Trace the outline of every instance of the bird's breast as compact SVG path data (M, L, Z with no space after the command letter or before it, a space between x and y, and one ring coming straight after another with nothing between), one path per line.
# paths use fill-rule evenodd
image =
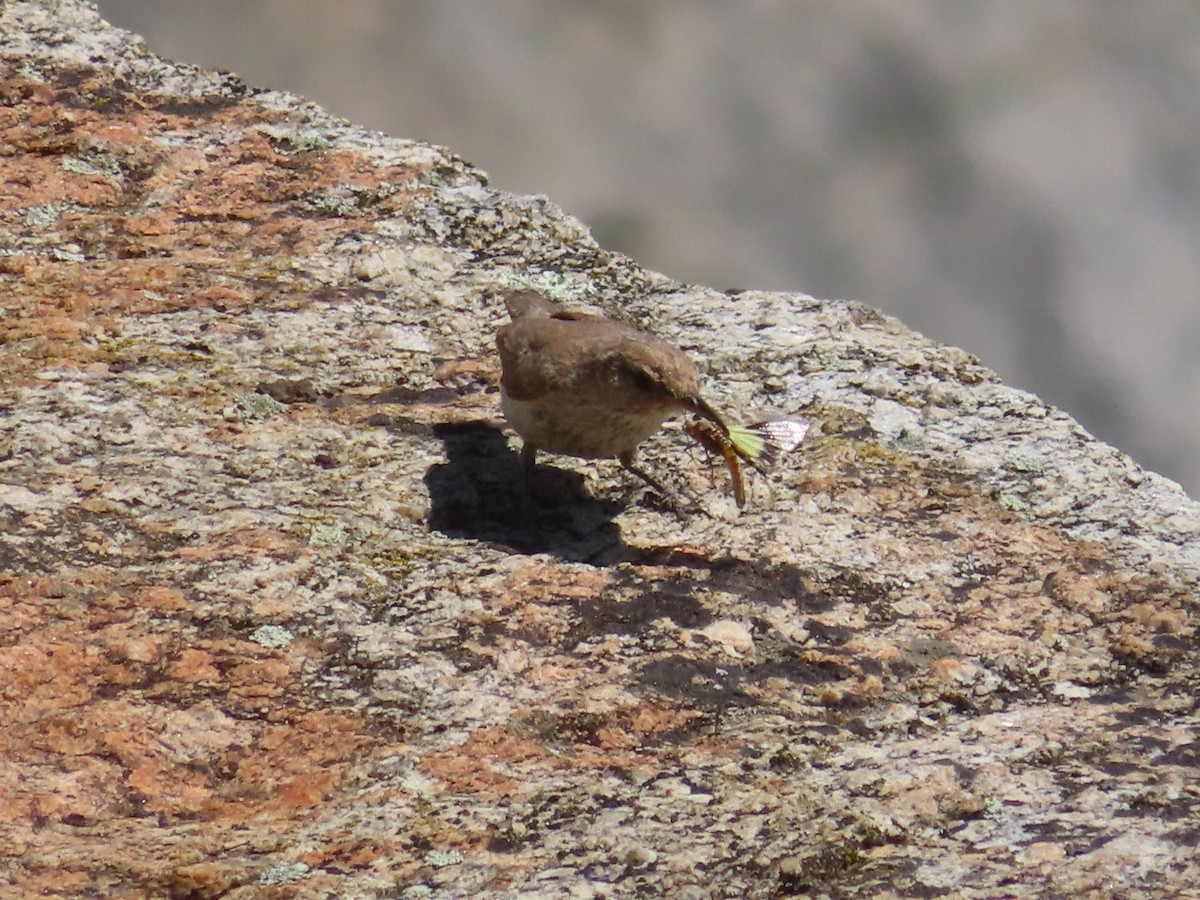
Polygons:
M585 399L553 392L533 400L515 400L501 386L501 408L507 420L523 439L548 452L587 458L607 458L631 451L642 441L659 429L665 420L674 410L670 407L637 405L621 406L608 403L588 403Z

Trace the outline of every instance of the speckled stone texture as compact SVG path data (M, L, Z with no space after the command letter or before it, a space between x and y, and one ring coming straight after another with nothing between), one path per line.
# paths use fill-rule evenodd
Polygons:
M80 897L1167 897L1196 890L1200 814L1197 613L1200 510L1171 483L1140 468L1031 395L1006 387L964 352L936 345L862 305L781 294L726 294L676 283L595 246L585 229L544 199L492 192L481 173L443 149L367 133L293 97L161 60L79 2L8 2L0 17L0 895ZM499 418L493 334L505 317L498 292L525 285L651 328L705 359L711 400L740 421L783 412L814 421L808 440L770 481L755 477L746 514L737 515L724 478L674 425L645 445L644 461L698 505L681 516L661 507L613 464L548 458L530 507L521 493L515 447Z

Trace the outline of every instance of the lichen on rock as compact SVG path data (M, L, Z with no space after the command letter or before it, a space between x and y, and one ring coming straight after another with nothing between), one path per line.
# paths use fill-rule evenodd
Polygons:
M543 198L506 196L451 151L368 133L294 97L160 59L77 0L17 1L0 11L0 365L0 538L2 829L13 852L5 875L25 891L207 897L270 888L273 896L520 895L909 896L935 893L1166 896L1196 883L1199 510L1178 488L1089 436L1066 415L1001 382L966 353L934 344L863 304L685 286L596 246L584 227ZM522 520L517 459L498 411L493 336L504 316L498 293L527 285L657 330L705 361L713 403L751 422L757 412L799 414L815 423L810 437L741 515L677 426L647 442L644 457L707 507L683 518L654 507L610 464L555 460L546 475L554 501Z

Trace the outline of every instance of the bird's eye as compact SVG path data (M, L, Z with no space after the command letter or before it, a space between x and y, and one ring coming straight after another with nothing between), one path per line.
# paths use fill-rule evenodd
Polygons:
M658 381L651 373L644 369L636 366L627 369L627 374L633 386L639 390L645 392L652 392L658 390Z

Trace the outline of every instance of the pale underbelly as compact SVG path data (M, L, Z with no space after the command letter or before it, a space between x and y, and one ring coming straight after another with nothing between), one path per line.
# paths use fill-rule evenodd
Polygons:
M518 401L510 397L501 387L501 408L508 422L521 437L541 450L553 453L589 458L615 457L632 450L642 441L658 430L674 410L660 407L615 409L610 406L599 406L566 401Z

